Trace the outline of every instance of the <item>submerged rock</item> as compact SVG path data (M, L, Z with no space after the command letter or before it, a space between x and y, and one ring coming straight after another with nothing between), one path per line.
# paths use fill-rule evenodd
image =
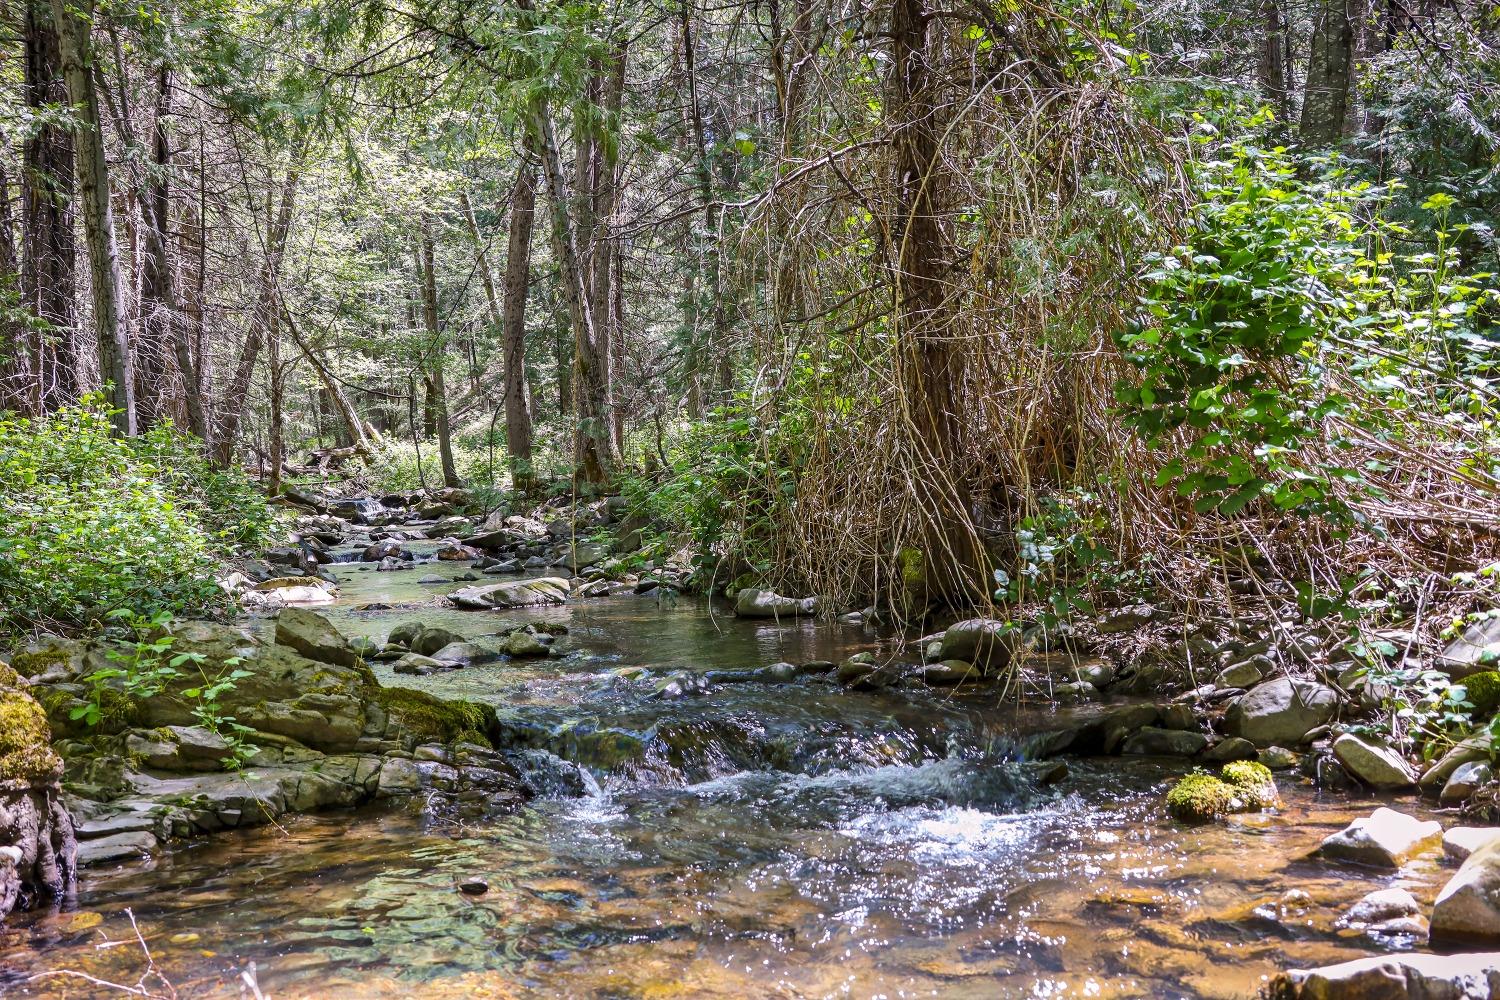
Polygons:
M1427 849L1435 848L1442 831L1440 824L1434 821L1424 821L1382 806L1370 816L1358 818L1343 830L1325 839L1315 853L1326 858L1385 868L1398 868L1408 858Z

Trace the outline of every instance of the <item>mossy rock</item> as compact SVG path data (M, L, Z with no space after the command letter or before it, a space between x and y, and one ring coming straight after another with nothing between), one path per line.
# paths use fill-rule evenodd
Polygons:
M36 700L20 687L18 675L8 666L0 663L0 782L34 786L50 784L60 778L63 768L62 761L50 746L51 734L46 714Z
M492 745L487 733L491 713L483 706L463 700L446 700L416 689L400 687L380 687L374 697L390 719L421 743L438 742L443 743L466 742L488 747Z
M1473 705L1472 714L1476 719L1492 716L1500 706L1500 671L1489 670L1473 674L1463 679L1462 683L1467 693L1467 700Z
M1250 761L1237 761L1225 765L1219 777L1198 770L1183 777L1167 794L1166 804L1169 814L1181 821L1191 823L1206 823L1230 814L1257 811L1279 805L1280 799L1272 774L1264 765Z

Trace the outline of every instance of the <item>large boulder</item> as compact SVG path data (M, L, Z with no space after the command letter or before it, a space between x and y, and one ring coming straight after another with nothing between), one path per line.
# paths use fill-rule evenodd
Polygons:
M1262 747L1274 745L1300 745L1310 731L1329 722L1338 707L1338 695L1332 688L1314 681L1281 677L1259 685L1249 691L1233 705L1226 715L1231 735L1242 737Z
M1332 745L1333 753L1347 772L1365 785L1378 790L1401 790L1414 787L1417 782L1417 773L1399 754L1387 746L1346 733L1337 738Z
M283 608L276 617L275 642L289 647L311 659L346 667L360 667L362 658L345 637L323 615L301 608Z
M1413 954L1373 956L1317 969L1288 971L1274 980L1269 995L1276 1000L1489 1000L1500 997L1500 953L1456 955Z
M774 618L816 614L816 599L811 597L798 599L782 596L772 591L752 588L742 588L736 595L735 613L742 617Z
M956 622L943 633L941 643L941 658L962 660L973 664L983 672L992 674L1004 669L1020 644L1020 633L1011 623L993 619L976 618Z
M479 610L565 603L569 596L569 587L566 579L551 577L519 582L511 582L465 587L447 595L447 600L459 608Z
M50 745L51 735L45 711L28 692L14 669L0 662L0 918L15 908L59 897L71 888L76 867L76 843L72 819L62 802L59 783L64 765Z
M1434 904L1431 919L1431 936L1433 941L1500 941L1500 843L1490 841L1474 850L1439 894Z
M1382 806L1370 816L1356 819L1343 830L1325 839L1315 853L1325 858L1384 868L1398 868L1408 858L1427 849L1437 847L1442 831L1441 825L1434 821L1424 821Z

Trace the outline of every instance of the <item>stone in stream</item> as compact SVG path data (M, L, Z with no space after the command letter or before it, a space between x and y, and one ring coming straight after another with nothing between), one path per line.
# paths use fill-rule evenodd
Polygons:
M937 686L951 686L970 681L982 680L982 674L974 665L966 661L954 659L948 659L937 663L927 664L923 669L922 676L927 684Z
M1500 941L1500 843L1492 840L1475 849L1464 861L1459 870L1441 891L1434 904L1431 917L1431 937L1434 942L1482 941L1491 942Z
M1237 737L1227 737L1214 745L1202 754L1205 760L1219 763L1243 760L1256 760L1258 755L1255 746L1247 740Z
M1460 804L1472 797L1479 789L1490 782L1493 777L1493 770L1488 763L1477 761L1461 764L1441 790L1439 797L1440 802L1445 805L1455 805Z
M1348 773L1367 786L1379 790L1401 790L1413 787L1417 784L1417 774L1401 756L1389 747L1347 733L1338 737L1332 745L1333 753Z
M360 561L367 562L380 562L388 558L395 558L412 559L411 554L405 551L400 540L386 538L368 545L360 554Z
M335 599L336 586L330 582L317 577L300 576L273 578L256 585L254 593L260 595L261 602L268 606L313 605L332 603Z
M943 633L941 654L943 659L957 659L971 663L987 674L997 673L1007 665L1020 643L1020 634L1010 623L992 619L977 618L957 622Z
M513 558L499 561L483 568L481 572L486 575L493 575L519 573L522 568L519 560Z
M488 882L482 879L476 878L459 883L459 887L460 891L467 895L482 895L489 891L489 886Z
M765 618L793 617L816 614L816 598L792 598L783 596L771 591L752 588L743 588L736 594L735 613L742 617Z
M414 676L426 676L439 671L451 669L462 666L463 662L451 661L442 661L435 658L412 652L403 655L392 664L392 670L398 674Z
M1373 956L1321 968L1286 971L1272 982L1267 995L1274 1000L1492 1000L1500 997L1500 952L1458 955L1408 954Z
M560 578L550 577L514 583L501 583L466 587L447 595L447 601L461 608L480 610L566 603L569 593L568 581Z
M449 645L466 641L464 636L444 627L434 625L430 626L424 625L406 643L413 652L429 657Z
M1202 733L1179 730L1174 730L1148 726L1140 729L1127 738L1122 747L1122 753L1129 755L1192 757L1205 749L1209 741Z
M1334 923L1337 928L1361 929L1372 935L1425 937L1428 931L1428 924L1422 913L1422 906L1410 892L1403 888L1391 887L1370 893L1357 902Z
M1444 833L1442 843L1444 854L1450 859L1462 862L1477 850L1500 840L1500 827L1454 827Z
M506 640L506 651L512 658L537 657L547 656L550 651L551 636L539 635L528 630L523 629L511 633Z
M1446 784L1462 765L1473 762L1486 762L1490 759L1489 738L1471 736L1457 743L1423 773L1419 783L1422 790L1430 794L1438 793Z
M1240 736L1262 747L1278 744L1295 746L1302 744L1307 733L1330 721L1338 706L1338 695L1332 688L1314 681L1281 677L1259 685L1249 691L1230 708L1225 717L1232 735Z
M1442 831L1441 825L1434 821L1424 821L1382 806L1370 816L1356 819L1343 830L1325 839L1314 854L1325 858L1385 868L1399 868L1409 857L1436 847Z
M362 654L322 615L304 609L287 608L278 612L274 636L276 643L293 649L310 659L348 667L358 667Z
M1107 635L1132 631L1147 625L1156 618L1157 608L1147 604L1141 604L1128 607L1108 610L1102 613L1095 624L1100 634Z

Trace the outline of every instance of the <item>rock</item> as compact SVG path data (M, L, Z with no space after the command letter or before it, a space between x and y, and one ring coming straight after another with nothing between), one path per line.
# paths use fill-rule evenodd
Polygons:
M1387 922L1392 920L1419 916L1422 911L1421 905L1409 891L1395 887L1375 891L1365 896L1342 915L1336 923L1337 927L1363 927Z
M521 630L513 633L506 638L506 652L514 658L547 656L550 650L550 645L537 635L527 630Z
M366 562L380 562L388 558L412 559L411 554L405 551L400 540L386 538L368 545L360 554L359 561Z
M449 629L439 626L423 626L417 634L409 639L407 644L413 652L427 656L431 656L445 647L457 643L466 642L465 637Z
M876 665L873 653L863 652L851 656L838 665L836 672L836 678L838 683L846 685L852 684L875 671Z
M510 608L537 605L564 604L568 599L569 585L565 579L549 577L524 582L502 583L466 587L447 595L447 600L458 607L479 610L498 608Z
M674 699L690 695L704 694L712 687L707 679L699 675L683 671L679 671L665 678L656 684L651 696L664 699Z
M232 755L231 747L221 735L203 726L166 726L152 730L127 733L125 745L126 752L149 767L169 771L222 771L224 760Z
M1490 755L1488 737L1469 737L1453 746L1436 762L1423 772L1419 784L1424 792L1438 793L1462 764L1474 762L1488 762Z
M935 663L927 664L923 669L922 675L925 682L935 686L952 686L968 681L976 681L982 678L981 672L968 661L950 659Z
M78 846L77 861L79 866L86 867L117 861L132 860L153 855L158 849L157 837L149 832L125 832L87 841Z
M1225 667L1214 679L1214 684L1221 688L1248 688L1262 680L1271 662L1268 657L1257 655Z
M1139 604L1133 606L1105 611L1096 622L1098 631L1103 635L1115 634L1134 630L1149 624L1156 616L1156 608L1147 604Z
M450 542L436 550L435 555L438 560L446 562L459 561L468 561L482 557L482 552L476 548L454 542Z
M489 886L488 882L482 879L476 878L461 882L458 887L463 894L470 895L482 895L489 891Z
M23 908L62 896L73 888L77 851L73 821L61 798L62 760L52 748L47 714L12 667L0 662L0 918L18 906Z
M1203 755L1205 760L1219 763L1244 760L1257 760L1258 756L1255 746L1247 740L1237 737L1229 737L1220 741L1207 750Z
M1197 719L1191 706L1186 704L1173 704L1164 707L1161 711L1161 716L1159 724L1161 728L1176 730L1191 730L1197 728Z
M413 561L406 560L396 557L387 557L380 560L376 568L377 572L387 572L402 571L412 569L414 565Z
M276 616L275 643L290 647L310 659L347 667L359 667L362 658L360 652L353 648L350 643L323 615L300 608L284 608Z
M398 624L391 629L387 637L387 644L409 648L426 627L424 623L417 621L411 621Z
M1435 846L1442 832L1440 823L1422 820L1381 806L1370 816L1356 819L1348 827L1324 840L1315 853L1325 858L1387 868L1398 868L1407 858Z
M1444 833L1442 843L1444 853L1448 858L1462 862L1473 853L1483 847L1500 841L1500 827L1454 827Z
M1256 756L1257 761L1271 770L1286 770L1297 766L1300 759L1296 753L1288 749L1277 746L1272 746L1259 751Z
M461 641L447 644L431 654L431 658L441 663L462 666L487 662L499 659L500 652L471 641Z
M1201 733L1152 727L1144 727L1128 737L1123 744L1122 753L1129 755L1165 756L1194 756L1206 748L1208 740Z
M1433 906L1431 918L1431 937L1434 942L1489 941L1500 940L1500 842L1492 841L1475 849L1464 861L1459 870L1440 892Z
M1308 732L1330 721L1337 707L1338 695L1333 689L1317 682L1281 677L1261 684L1247 692L1225 715L1231 735L1240 736L1262 747L1278 744L1295 746L1301 744Z
M1310 970L1293 970L1281 974L1271 985L1269 995L1277 1000L1492 1000L1500 997L1500 952L1462 955L1407 954L1375 956Z
M1346 732L1332 743L1332 751L1346 771L1362 783L1377 790L1397 790L1415 787L1418 775L1401 756L1389 748Z
M1493 770L1489 764L1475 761L1461 765L1443 787L1439 797L1441 803L1445 805L1455 805L1460 804L1472 797L1479 789L1493 779Z
M522 567L520 561L514 558L499 561L480 570L483 574L490 575L508 574L521 572Z
M1102 689L1113 681L1116 675L1115 667L1100 659L1092 659L1079 662L1074 666L1073 671L1074 676L1077 680L1089 683L1097 689Z
M567 564L576 572L604 561L608 556L608 551L603 545L592 542L581 542L571 547L568 558Z
M768 590L745 588L736 593L735 613L742 617L768 618L791 617L816 614L816 599L811 597L802 599L785 597Z
M1097 689L1091 684L1085 681L1075 681L1056 685L1053 689L1052 696L1055 701L1066 704L1072 703L1098 701L1099 697Z
M958 622L948 628L942 635L942 658L968 661L987 674L997 673L1005 668L1020 643L1020 634L1010 623L992 619L975 618Z
M1500 609L1496 609L1466 627L1461 636L1446 646L1437 661L1437 665L1452 677L1458 679L1480 670L1494 669L1500 662Z
M435 574L428 574L418 578L417 583L423 585L439 585L449 583L449 579L443 576Z
M456 668L462 663L440 661L435 658L412 652L404 654L392 664L392 670L398 674L414 676L426 676L439 671Z
M257 584L253 593L261 595L266 603L275 606L331 604L335 599L336 585L317 577L298 576L294 577L277 577Z

